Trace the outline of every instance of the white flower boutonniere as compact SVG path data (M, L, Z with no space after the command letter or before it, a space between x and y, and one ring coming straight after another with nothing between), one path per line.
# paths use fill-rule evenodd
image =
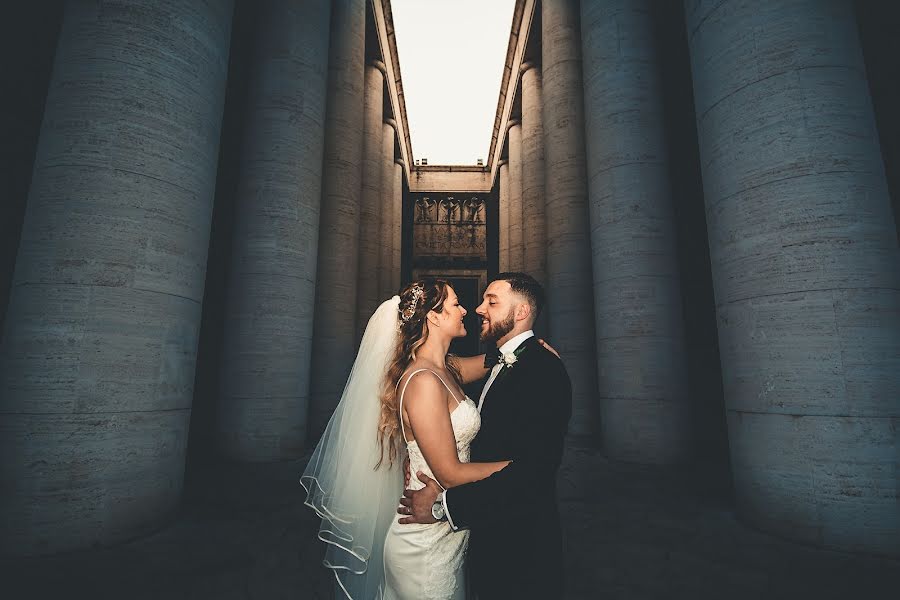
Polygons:
M502 354L502 361L505 366L511 368L518 360L517 356L515 352L506 352Z

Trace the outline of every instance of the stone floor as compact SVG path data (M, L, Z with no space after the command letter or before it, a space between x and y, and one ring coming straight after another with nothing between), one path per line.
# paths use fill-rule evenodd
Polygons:
M595 451L569 448L560 477L560 495L567 540L568 582L560 597L618 599L682 598L699 599L859 599L900 597L900 562L822 550L790 543L753 531L738 522L721 492L702 471L629 465L608 461ZM153 535L115 547L41 558L0 560L1 597L8 600L29 599L276 599L331 598L331 577L320 564L323 549L314 536L318 525L311 511L303 506L298 478L304 461L252 466L221 465L205 469L190 491L184 508L173 524Z

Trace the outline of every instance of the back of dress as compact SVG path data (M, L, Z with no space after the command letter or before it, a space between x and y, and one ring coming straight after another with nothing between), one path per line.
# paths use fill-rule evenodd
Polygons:
M451 411L450 416L460 462L470 462L470 445L478 432L481 424L480 415L474 402L466 396L462 403L458 400L452 390L437 373L428 369L418 369L411 374L405 383L400 395L399 406L401 429L408 452L410 464L410 489L417 490L423 488L424 484L416 477L416 472L423 472L430 478L436 480L435 476L426 461L416 441L406 441L405 429L403 425L403 397L406 388L413 376L424 371L434 374L448 390L458 405Z
M431 524L400 524L395 518L385 540L384 555L385 579L384 598L388 600L441 599L463 600L465 596L463 564L469 537L469 531L454 532L446 520ZM403 395L411 377L423 371L429 371L445 385L457 404L450 414L459 460L469 463L471 443L480 428L480 415L474 402L468 396L461 402L438 374L428 369L419 369L410 375L400 393L399 408L403 438L407 440L402 418ZM437 481L415 440L406 442L410 464L410 489L420 489L424 486L415 473L420 472Z

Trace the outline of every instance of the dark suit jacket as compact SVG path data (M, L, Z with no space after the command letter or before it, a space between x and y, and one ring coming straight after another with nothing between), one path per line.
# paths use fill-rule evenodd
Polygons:
M454 526L471 528L468 561L470 586L482 599L561 596L563 588L562 542L556 497L556 475L563 454L564 438L571 413L571 383L562 362L531 337L522 344L523 349L513 367L504 367L490 387L481 411L482 426L471 446L471 460L475 463L511 459L513 463L489 478L447 490L447 505Z

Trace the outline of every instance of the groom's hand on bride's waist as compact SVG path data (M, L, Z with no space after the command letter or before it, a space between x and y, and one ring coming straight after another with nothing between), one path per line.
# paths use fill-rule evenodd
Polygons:
M408 456L403 460L404 472L404 486L405 488L409 486L410 478L410 464Z
M424 488L417 490L406 489L400 501L401 506L397 509L397 513L405 516L398 521L402 524L416 523L423 524L436 523L437 521L432 514L432 507L442 490L438 483L419 471L416 475L420 481L425 484Z

